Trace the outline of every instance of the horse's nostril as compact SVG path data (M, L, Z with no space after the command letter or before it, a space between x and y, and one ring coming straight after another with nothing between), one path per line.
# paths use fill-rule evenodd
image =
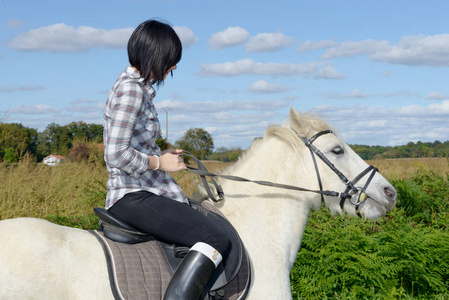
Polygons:
M394 199L396 198L396 191L393 189L389 187L385 187L384 190L385 193L389 198Z

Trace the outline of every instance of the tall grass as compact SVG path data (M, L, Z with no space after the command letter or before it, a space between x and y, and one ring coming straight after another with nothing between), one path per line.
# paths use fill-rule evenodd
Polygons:
M104 190L107 179L107 173L103 166L97 164L79 163L63 163L56 167L50 167L43 164L37 164L30 161L25 161L18 164L12 165L0 164L0 219L4 219L18 217L32 217L43 218L50 214L55 215L63 215L67 216L74 215L87 214L91 212L93 205L103 205L94 195L103 191L101 196L105 197Z
M369 160L366 162L377 167L382 175L389 179L408 178L412 176L419 170L431 170L442 176L447 180L447 174L449 174L449 160L446 158L402 158L398 159L383 159Z
M57 223L69 226L74 226L86 229L96 227L95 218L93 214L93 207L103 207L105 198L108 174L104 165L101 161L96 160L80 163L66 162L52 168L41 163L35 163L29 160L25 160L17 164L0 164L0 220L18 217L29 217L44 218ZM183 188L187 195L191 196L195 193L198 177L186 171L170 173ZM206 163L207 168L214 173L227 164L219 162Z
M84 214L91 212L93 205L104 205L105 188L108 176L103 163L95 160L88 163L63 163L56 167L49 167L45 165L33 163L27 159L20 163L12 165L0 164L0 219L19 217L34 217L43 218L50 214L66 216ZM392 180L410 178L420 170L431 170L443 176L443 181L447 179L446 175L449 171L448 159L443 158L438 159L392 159L367 161L379 168L381 173L388 179ZM196 189L197 176L185 171L170 173L181 186L188 196L192 196ZM230 164L219 162L205 162L206 167L212 172L216 172Z

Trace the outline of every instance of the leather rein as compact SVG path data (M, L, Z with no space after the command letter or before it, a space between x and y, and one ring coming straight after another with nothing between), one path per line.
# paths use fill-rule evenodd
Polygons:
M187 166L189 172L200 176L209 198L215 202L221 202L224 198L224 193L222 187L213 179L218 177L234 181L247 182L251 182L260 185L292 190L310 192L320 194L322 202L324 203L324 196L339 197L341 210L344 211L344 204L346 200L352 198L353 195L360 193L356 203L350 203L354 205L357 216L362 217L358 209L360 205L368 198L365 192L378 169L370 165L351 181L330 162L322 152L313 145L313 142L323 134L334 133L330 130L326 130L317 133L309 139L297 134L307 147L309 148L315 168L320 190L312 190L296 186L289 185L257 180L253 180L231 175L220 175L209 172L204 165L195 156L185 150L182 155L191 157L197 165L198 168ZM341 193L335 191L323 190L321 178L315 156L317 156L345 183L346 187L345 191ZM371 170L371 174L363 187L356 187L355 184ZM214 196L206 179L206 176L210 178L217 191L218 199Z

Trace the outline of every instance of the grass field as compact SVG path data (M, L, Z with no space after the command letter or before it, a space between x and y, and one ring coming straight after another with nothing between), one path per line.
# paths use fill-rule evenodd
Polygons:
M407 178L414 174L419 170L431 170L442 176L446 179L449 172L449 160L446 158L403 158L401 159L390 159L372 160L368 160L367 163L371 164L378 168L380 173L388 179L392 179Z
M103 206L104 193L108 175L102 162L92 163L63 163L56 167L49 167L42 164L36 164L29 161L10 166L0 163L0 219L19 217L33 217L44 218L49 215L61 215L65 216L84 215L92 212L92 206ZM444 158L424 158L422 159L397 159L375 160L367 162L379 168L380 172L388 179L406 178L421 169L428 169L446 177L449 172L448 160ZM172 173L172 175L183 188L188 196L192 196L196 189L197 176L185 171ZM226 167L229 163L215 162L204 162L209 171L215 172Z

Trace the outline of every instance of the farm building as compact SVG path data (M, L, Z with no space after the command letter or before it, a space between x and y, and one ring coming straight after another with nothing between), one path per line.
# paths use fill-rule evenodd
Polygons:
M64 160L64 156L58 155L49 155L43 159L43 163L49 166L56 166Z

